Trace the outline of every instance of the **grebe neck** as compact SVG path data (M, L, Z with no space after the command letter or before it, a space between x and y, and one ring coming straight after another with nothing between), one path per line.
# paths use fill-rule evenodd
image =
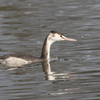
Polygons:
M44 42L42 49L41 57L40 58L45 60L49 60L50 58L50 48L52 43L48 38L48 36L47 36Z

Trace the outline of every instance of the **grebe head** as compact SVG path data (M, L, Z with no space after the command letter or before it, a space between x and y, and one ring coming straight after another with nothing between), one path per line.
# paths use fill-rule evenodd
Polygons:
M48 37L48 40L52 41L50 42L52 43L58 41L66 40L69 41L78 41L75 39L73 39L66 37L62 34L55 31L51 31Z

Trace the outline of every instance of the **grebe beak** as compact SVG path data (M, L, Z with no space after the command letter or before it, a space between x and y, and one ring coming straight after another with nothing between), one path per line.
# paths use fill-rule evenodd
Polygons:
M76 39L68 38L64 36L62 36L63 39L69 41L78 41Z

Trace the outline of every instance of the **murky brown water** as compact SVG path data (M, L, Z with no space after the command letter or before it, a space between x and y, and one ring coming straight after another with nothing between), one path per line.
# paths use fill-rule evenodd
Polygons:
M0 100L48 100L100 100L100 42L100 0L0 0L0 55L11 53L20 53L18 52L26 53L31 55L40 56L42 44L45 37L51 30L55 30L64 33L66 36L74 38L78 40L77 42L58 42L53 44L51 50L51 55L54 57L58 57L62 58L58 60L54 60L49 63L47 62L34 64L10 71L6 71L5 67L0 69Z

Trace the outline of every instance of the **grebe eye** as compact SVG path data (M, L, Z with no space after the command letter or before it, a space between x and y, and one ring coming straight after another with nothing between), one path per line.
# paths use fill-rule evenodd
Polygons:
M59 36L62 37L62 34Z

